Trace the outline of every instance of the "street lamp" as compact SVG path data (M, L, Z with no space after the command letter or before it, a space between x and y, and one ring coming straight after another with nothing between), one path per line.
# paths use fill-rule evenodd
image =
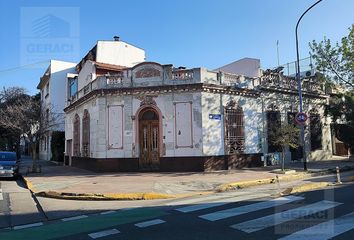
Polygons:
M302 91L301 86L300 71L299 58L298 39L298 26L301 20L306 13L316 5L322 1L323 0L319 0L316 2L307 9L301 16L298 20L296 26L295 32L296 38L296 52L297 56L296 67L296 79L298 84L299 104L299 112L302 113L303 111ZM300 125L301 135L301 139L303 155L304 170L307 170L307 163L305 145L305 140L304 125Z

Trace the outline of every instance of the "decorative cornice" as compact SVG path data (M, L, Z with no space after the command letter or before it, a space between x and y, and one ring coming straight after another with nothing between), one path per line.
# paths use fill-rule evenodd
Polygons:
M252 97L257 97L260 95L258 91L246 89L232 87L226 86L221 86L210 84L196 83L194 84L166 85L160 86L137 87L117 88L97 89L92 91L88 93L84 96L80 98L64 109L64 113L65 112L69 111L77 106L95 96L114 95L112 94L125 95L134 95L132 96L141 95L154 95L170 93L185 92L204 92L220 94L238 95Z
M142 96L136 97L141 101L140 103L140 107L147 105L151 105L155 106L157 105L155 99L154 101L154 97L158 97L155 95L156 96L147 95L146 96Z

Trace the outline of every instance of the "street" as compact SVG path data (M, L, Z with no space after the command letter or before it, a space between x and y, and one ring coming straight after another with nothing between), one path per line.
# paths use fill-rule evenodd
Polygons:
M161 202L155 206L149 206L107 211L96 213L90 213L49 221L41 221L39 215L34 213L31 215L39 217L37 221L32 221L32 224L19 226L12 230L1 230L0 239L141 239L261 239L327 239L331 238L338 239L354 239L354 205L353 200L354 184L350 183L336 187L295 195L270 197L267 192L255 191L250 190L241 192L235 191L192 198L169 200ZM2 187L7 185L1 180ZM8 190L3 195L7 198ZM5 182L11 185L15 182Z
M41 221L46 220L44 216L41 212L38 205L32 197L30 191L26 189L24 183L20 179L16 181L11 179L1 179L0 184L0 228L4 228L31 223L35 221Z

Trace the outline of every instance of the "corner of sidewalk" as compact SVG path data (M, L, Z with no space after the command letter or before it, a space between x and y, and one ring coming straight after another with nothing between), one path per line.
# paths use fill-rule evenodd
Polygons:
M133 192L125 193L121 192L111 193L79 193L61 192L52 190L46 191L39 191L35 188L33 183L26 176L22 176L23 179L27 187L35 196L39 197L43 197L59 199L70 200L89 200L94 201L117 200L121 200L119 201L128 200L151 200L164 199L179 198L190 197L200 195L206 195L214 192L206 191L178 194L167 194L155 192Z
M214 190L217 192L222 192L239 189L247 188L261 185L272 184L276 183L278 181L284 181L288 182L293 181L300 180L312 177L322 176L324 175L336 173L336 168L330 168L328 169L323 169L315 171L310 170L305 172L296 172L289 174L285 174L281 176L277 175L276 177L260 179L256 180L251 180L232 182L226 183L219 186ZM304 184L304 186L300 186L292 191L292 193L308 190L323 187L331 185L329 183L319 182L321 183ZM342 172L350 171L354 170L354 166L345 166L339 169Z
M211 194L213 192L207 191L200 191L189 193L169 194L151 191L147 191L137 192L134 191L130 192L124 192L102 193L89 193L91 192L84 193L68 192L64 192L53 189L44 190L39 187L38 189L35 184L31 181L32 176L22 173L21 176L27 188L31 191L34 196L41 197L60 199L69 200L88 200L94 201L125 200L151 200L164 199L181 198L194 196ZM51 167L59 168L67 168L67 166L57 165L51 165ZM82 171L89 175L90 171L80 169L80 173ZM44 177L52 176L48 171ZM35 177L40 176L40 173L36 173ZM49 170L44 167L42 170ZM59 170L63 172L63 169Z
M28 189L36 196L51 198L73 200L91 200L95 201L100 200L100 201L107 200L149 200L162 199L179 198L210 194L218 192L222 192L239 189L252 187L260 185L273 184L277 183L277 181L285 181L289 182L313 177L335 173L336 169L334 168L330 168L328 169L322 169L315 171L310 171L304 172L302 171L289 174L285 174L281 176L275 174L273 177L249 180L244 180L220 184L210 190L197 190L191 193L189 192L174 194L169 194L158 192L154 192L153 189L146 188L147 191L133 192L117 192L109 193L89 192L85 193L69 192L62 192L52 188L42 189L31 181L31 177L23 176L23 179ZM311 188L324 187L327 183L322 183L318 184L313 184L298 188L301 190L291 189L291 193L298 191ZM344 166L341 168L341 172L354 170L354 165L352 166ZM67 166L57 166L64 168L59 170L65 173ZM86 174L91 174L87 170ZM83 169L81 173L85 173ZM81 171L78 168L77 171Z

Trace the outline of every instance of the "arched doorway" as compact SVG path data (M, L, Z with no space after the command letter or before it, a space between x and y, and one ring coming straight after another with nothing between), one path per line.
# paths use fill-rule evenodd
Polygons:
M139 115L139 147L140 151L139 158L139 166L141 170L158 170L160 162L159 158L160 156L160 139L159 120L159 116L157 111L150 107L146 107L148 108L142 110Z

